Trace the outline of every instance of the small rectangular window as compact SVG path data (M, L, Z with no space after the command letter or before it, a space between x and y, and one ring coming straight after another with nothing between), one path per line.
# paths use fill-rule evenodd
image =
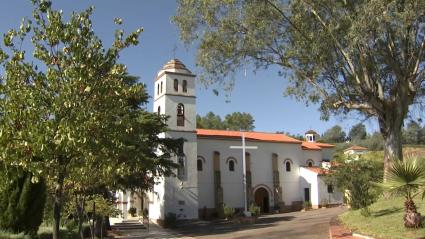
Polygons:
M329 184L328 186L327 184L327 189L328 193L333 193L334 192L333 187L333 185Z

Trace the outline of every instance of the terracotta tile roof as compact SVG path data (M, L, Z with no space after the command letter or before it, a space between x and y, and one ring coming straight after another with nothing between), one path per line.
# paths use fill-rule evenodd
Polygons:
M249 140L265 141L270 142L276 142L287 143L300 144L303 143L299 140L295 139L283 134L274 133L254 132L245 132L245 138ZM239 131L220 130L204 129L197 129L197 136L200 137L204 137L227 138L240 138L241 136L241 132Z
M317 143L303 141L302 144L302 149L307 150L320 150L323 149L316 144Z
M354 145L355 146L352 146L344 150L344 151L353 150L368 150L368 148Z
M315 143L316 145L322 148L334 148L335 146L335 145L324 143Z
M318 167L303 167L319 175L325 175L330 173L331 172L327 169L325 169Z
M302 148L305 150L321 150L323 148L332 148L336 146L334 145L322 143L319 143L309 142L303 141L302 144Z

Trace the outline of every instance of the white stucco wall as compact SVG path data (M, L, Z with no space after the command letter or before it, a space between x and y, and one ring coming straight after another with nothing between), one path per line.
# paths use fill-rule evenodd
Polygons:
M310 201L313 207L314 207L319 205L318 186L318 181L317 174L311 171L307 168L301 167L299 171L300 173L301 181L300 186L300 190L303 195L303 202L304 200L304 188L310 188Z
M343 202L343 193L339 192L335 186L333 186L333 193L328 193L328 186L324 181L321 175L318 178L319 199L319 204L323 205L326 204L342 204Z
M323 158L322 157L322 151L320 150L302 150L303 152L304 164L301 165L306 166L308 166L307 162L308 160L312 160L314 163L313 167L314 166L320 166Z
M335 150L334 148L322 148L321 153L322 151L322 159L332 160L333 159L333 155Z
M221 178L223 190L223 197L224 203L230 206L239 208L243 207L242 159L242 150L230 149L230 145L241 145L241 140L224 139L198 138L198 155L206 160L202 172L198 172L199 188L199 207L214 208L213 163L213 155L214 151L220 152L220 160ZM272 158L273 153L278 154L278 163L280 180L283 194L283 199L286 205L291 205L293 201L302 201L299 188L299 166L304 164L304 160L300 144L290 144L266 142L247 141L247 146L258 146L258 149L247 151L251 156L252 187L256 189L263 186L269 193L269 206L274 205L273 198L271 191L273 187ZM235 158L237 162L235 165L235 172L230 172L226 162L230 157ZM286 159L290 159L292 163L290 172L286 172L284 163Z

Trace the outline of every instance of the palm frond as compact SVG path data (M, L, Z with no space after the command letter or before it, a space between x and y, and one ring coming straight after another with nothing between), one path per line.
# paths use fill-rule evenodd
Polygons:
M425 186L425 159L411 157L407 157L404 161L395 161L392 165L388 172L387 179L386 183L380 183L374 184L379 186L389 193L396 195L403 195L409 197L413 197L417 191ZM425 196L425 193L422 195Z

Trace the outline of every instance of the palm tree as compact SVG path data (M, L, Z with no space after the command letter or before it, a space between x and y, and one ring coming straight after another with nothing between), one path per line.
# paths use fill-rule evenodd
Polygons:
M424 160L414 157L408 157L401 161L394 161L388 173L387 181L379 185L386 191L392 195L400 195L405 197L405 202L404 204L405 208L404 223L405 227L412 228L417 228L421 226L422 220L420 213L418 213L413 198L419 194L423 188L425 184L425 169ZM424 192L422 196L425 196L425 192Z

